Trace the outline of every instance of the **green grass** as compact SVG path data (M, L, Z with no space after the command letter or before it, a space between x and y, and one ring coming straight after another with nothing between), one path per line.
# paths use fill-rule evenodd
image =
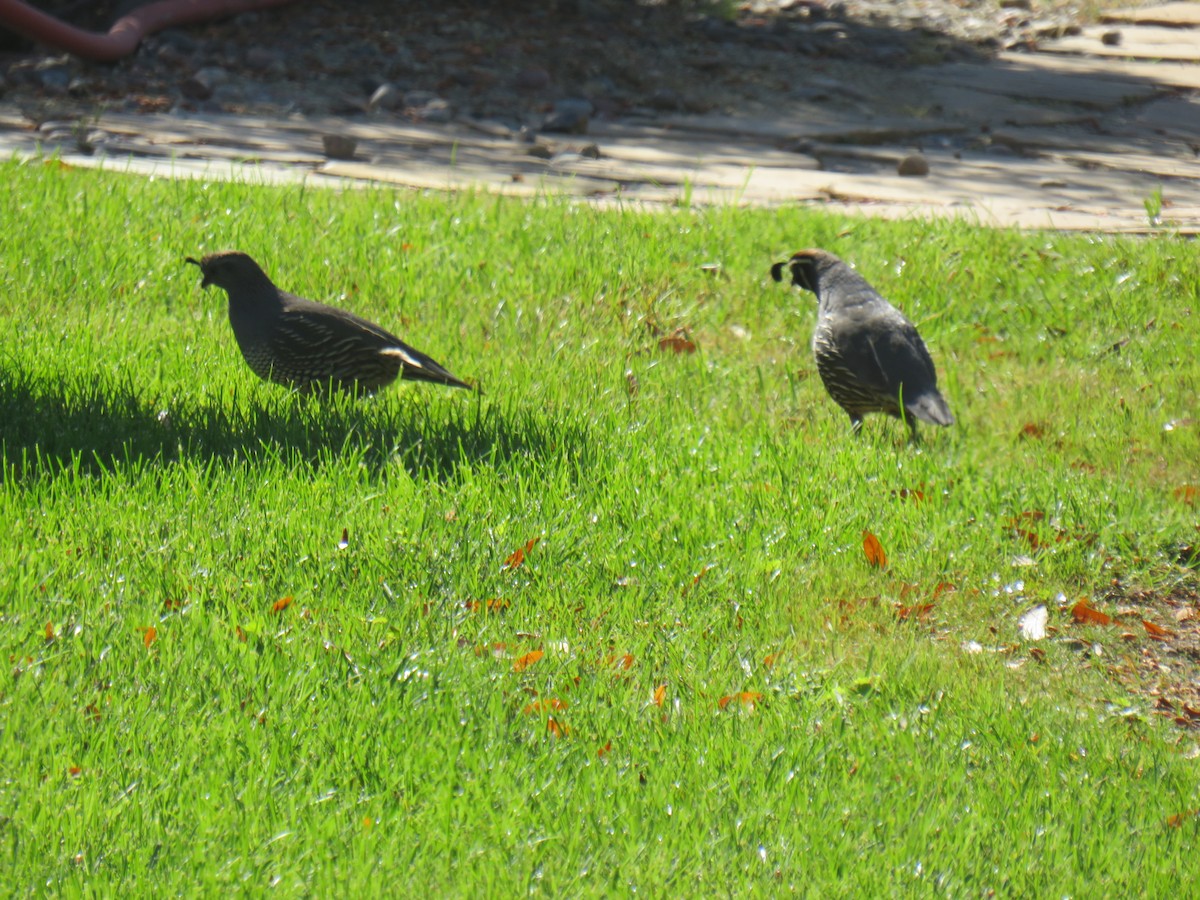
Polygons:
M1191 880L1199 805L1195 735L1157 712L1149 688L1163 688L1178 710L1197 680L1194 621L1174 621L1196 590L1197 509L1186 486L1200 483L1198 271L1194 243L1012 234L947 223L861 221L801 209L633 211L387 191L349 193L132 179L35 162L2 166L0 269L0 619L8 669L0 683L0 881L19 894L212 893L225 889L289 895L776 895L1160 895ZM220 292L203 293L183 256L233 247L253 254L283 287L373 317L484 390L484 396L417 386L324 403L257 382L236 351ZM911 448L899 423L870 416L859 440L820 386L807 348L816 304L768 279L769 264L804 246L823 246L852 261L922 328L958 422ZM1055 631L1032 652L1015 620L1045 602ZM1066 609L1081 597L1123 621L1108 627L1075 625ZM879 535L890 567L871 569L861 548L864 529ZM679 328L700 348L690 356L658 347ZM1165 645L1148 640L1138 616L1177 632ZM537 536L522 565L505 561Z

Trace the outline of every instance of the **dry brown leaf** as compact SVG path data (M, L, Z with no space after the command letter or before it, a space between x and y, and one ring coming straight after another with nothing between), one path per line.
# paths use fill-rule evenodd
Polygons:
M1071 612L1075 622L1081 624L1090 624L1106 626L1112 623L1112 618L1106 614L1091 607L1084 598L1073 606Z
M544 657L544 653L542 650L534 650L522 656L513 662L513 671L519 673L524 671Z
M144 630L143 639L144 645L148 650L155 641L157 637L157 632L155 626L149 626Z
M697 348L695 343L690 339L684 331L680 329L668 336L661 338L658 342L658 348L663 351L669 351L679 354L691 354L695 352Z
M1147 620L1142 620L1142 624L1151 638L1162 640L1175 636L1175 633L1156 624Z
M612 745L611 741L607 741L605 745L599 748L596 755L600 758L604 758L607 754L611 752Z
M724 696L718 700L718 705L720 709L724 709L735 701L748 708L754 709L756 705L762 698L761 692L744 691L736 694Z
M887 564L887 558L882 545L877 536L868 530L862 530L864 552L869 565L878 568L885 568Z
M897 605L896 612L899 619L903 621L912 618L924 620L934 608L934 603L930 602L929 603L917 604L910 606Z
M1174 828L1179 828L1187 821L1200 815L1200 809L1192 809L1184 812L1172 815L1166 819L1166 826Z
M289 607L293 601L293 597L289 595L281 598L274 602L271 609L272 613L280 613Z
M1188 505L1195 505L1200 496L1200 485L1188 484L1174 488L1173 494L1175 498Z
M560 723L552 716L547 718L547 729L554 737L559 738L568 736L570 732L570 728L566 724Z
M665 683L655 688L653 695L653 704L661 707L664 703L667 686Z
M567 701L556 698L546 698L531 702L524 707L522 711L526 715L549 711L565 711L570 707Z
M541 536L536 536L525 543L525 546L518 548L507 557L503 568L509 570L516 569L524 563L528 554L540 540Z

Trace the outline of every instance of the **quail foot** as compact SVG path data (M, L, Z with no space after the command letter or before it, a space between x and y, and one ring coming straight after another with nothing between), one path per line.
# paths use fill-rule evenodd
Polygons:
M200 267L203 287L215 285L228 293L230 323L245 361L260 378L304 391L336 389L347 391L374 392L399 378L465 388L470 387L439 364L374 323L342 310L281 291L250 256L238 251L222 251L186 261Z
M816 248L795 253L788 261L771 266L773 280L782 281L784 269L789 270L793 283L818 295L818 316L812 343L817 369L829 394L850 417L855 434L859 432L864 414L878 411L906 420L914 442L918 439L916 420L945 427L955 420L938 388L935 368L929 352L913 324L846 263L833 254Z

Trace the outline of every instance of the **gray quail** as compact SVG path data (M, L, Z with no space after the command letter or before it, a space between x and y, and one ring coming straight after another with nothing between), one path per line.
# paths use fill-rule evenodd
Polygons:
M916 420L943 426L951 425L955 420L938 389L934 364L926 347L912 323L848 265L832 253L811 248L794 254L787 262L772 265L772 279L781 282L784 268L790 270L793 283L818 295L818 318L811 341L817 368L829 395L849 414L855 434L859 432L865 413L882 412L906 420L914 441L918 439Z
M185 260L200 267L203 287L216 285L228 293L230 322L244 359L260 378L304 391L336 389L371 393L399 378L466 388L470 387L432 359L409 346L379 326L343 310L308 300L278 289L250 255L237 251L225 251Z

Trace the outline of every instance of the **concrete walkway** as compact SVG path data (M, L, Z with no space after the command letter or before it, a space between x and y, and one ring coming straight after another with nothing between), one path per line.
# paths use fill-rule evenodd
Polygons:
M986 225L1133 233L1167 229L1190 234L1200 232L1200 2L1114 12L1079 35L1042 42L1035 53L1002 53L993 61L865 72L853 82L816 78L799 99L788 99L771 118L731 115L665 115L645 121L592 121L583 136L544 135L529 143L496 122L461 120L442 126L405 124L384 118L270 118L224 115L102 113L93 120L31 122L16 109L0 104L0 153L58 153L69 164L146 174L338 185L380 183L439 190L472 188L523 196L561 193L591 202L734 204L765 206L806 203L836 210L886 216L962 216ZM330 159L323 150L322 135L353 137L358 147L351 159ZM904 165L927 174L899 175L900 161L917 154Z

